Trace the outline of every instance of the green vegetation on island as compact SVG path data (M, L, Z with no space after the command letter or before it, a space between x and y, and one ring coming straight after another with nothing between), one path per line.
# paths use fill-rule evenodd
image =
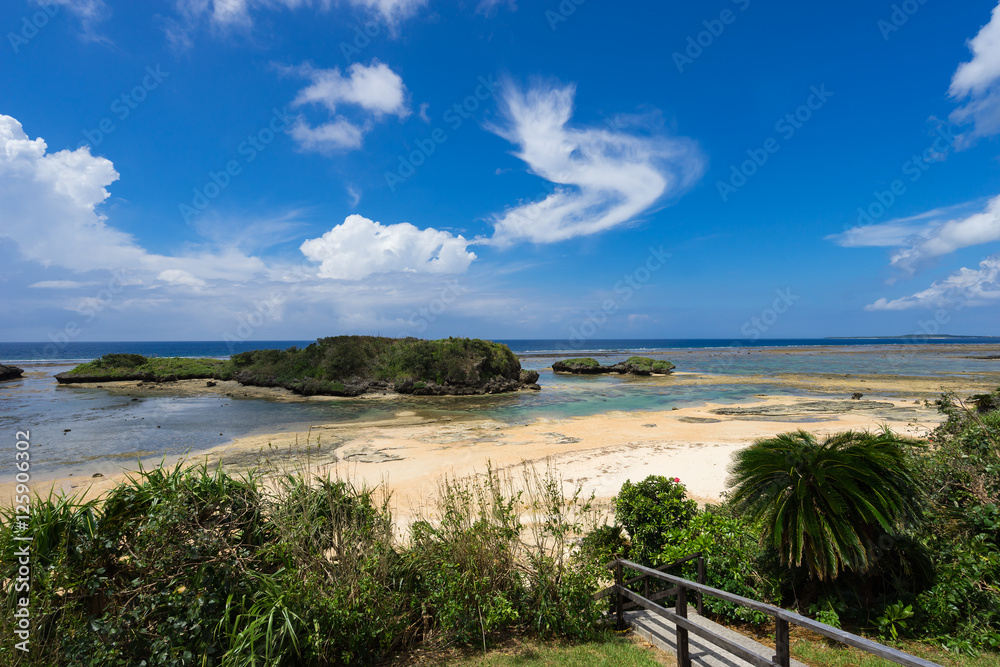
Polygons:
M233 355L229 378L250 385L284 387L301 394L358 395L373 389L390 389L399 393L423 395L495 393L514 390L536 383L538 376L536 372L522 371L518 358L506 345L478 339L452 338L439 340L403 339L363 336L342 336L321 339L305 348L290 348L284 351L262 350Z
M90 362L79 365L71 370L54 376L60 383L99 382L133 380L155 382L162 382L193 379L219 379L229 365L227 361L208 358L179 358L157 357L149 358L136 354L110 353Z
M292 347L286 350L257 350L235 354L228 360L176 358L148 358L135 354L109 354L56 376L60 383L99 382L130 380L161 382L188 379L234 380L246 385L284 388L303 395L357 396L372 390L391 390L399 393L423 395L500 393L526 387L537 388L538 372L522 370L518 359L506 345L478 339L454 338L431 340L361 336L340 336L320 339L304 348Z
M631 356L627 360L605 367L593 358L570 358L557 361L552 364L553 372L559 372L577 374L622 374L637 375L668 374L676 367L671 363L664 360L655 360L651 358L638 356Z
M598 373L604 372L600 363L592 358L571 358L554 362L552 366L553 372L563 372L583 374Z

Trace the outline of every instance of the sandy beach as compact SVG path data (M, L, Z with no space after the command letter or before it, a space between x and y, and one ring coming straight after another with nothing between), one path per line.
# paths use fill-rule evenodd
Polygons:
M433 495L443 475L470 476L488 468L509 469L527 462L541 468L552 464L570 492L577 486L601 499L610 499L627 479L635 481L654 473L681 478L691 496L703 504L720 500L726 490L727 469L733 453L757 439L801 428L821 436L848 429L878 429L885 425L904 436L923 437L942 420L933 402L945 391L967 396L1000 387L1000 345L970 345L958 350L929 345L845 350L831 347L709 351L723 366L741 355L788 359L778 365L789 370L775 374L677 371L670 375L630 379L619 384L621 392L660 390L669 396L691 387L736 386L737 403L706 402L656 411L612 409L584 416L530 419L526 423L506 422L472 409L442 409L442 403L404 401L393 393L369 393L360 400L379 406L378 417L332 423L320 420L290 429L268 429L185 455L143 460L143 465L194 463L222 466L235 473L256 469L266 474L308 469L317 474L346 476L369 485L384 484L392 493L397 511L404 514ZM259 406L290 403L317 404L359 400L322 396L305 398L283 389L244 386L230 381L191 380L174 382L107 382L90 386L139 406L127 417L139 421L145 400L157 397L214 397ZM57 478L36 477L33 488L44 495L50 489L95 498L123 479L136 462L115 463ZM812 355L844 355L845 360L865 357L879 373L795 372L796 364ZM942 359L947 370L951 356L990 360L979 371L945 370L921 375L897 373L900 364L922 359ZM584 381L568 384L549 374L565 393L568 387L584 396L602 388ZM674 350L671 357L684 367L688 355L706 355L704 350ZM0 498L10 501L14 483L0 484ZM468 408L485 397L462 398Z
M822 435L848 429L876 429L889 424L898 433L916 437L925 435L940 419L935 407L922 397L924 391L910 391L905 399L897 395L912 390L930 389L931 379L896 378L891 395L864 395L864 399L758 396L737 406L714 404L656 412L614 412L563 419L539 419L524 425L509 425L491 419L427 420L410 411L397 412L394 419L355 423L315 424L306 431L256 435L189 456L188 462L223 466L234 473L254 468L267 472L308 468L321 474L340 474L371 485L384 484L392 493L397 510L405 514L432 495L443 475L464 476L484 471L488 465L501 469L529 462L537 466L554 465L569 490L578 485L601 500L612 497L626 479L638 480L655 473L682 479L692 497L702 503L718 501L726 489L726 468L733 453L758 438L800 428ZM93 478L69 477L36 484L36 491L51 484L58 490L96 497L124 478L125 472ZM173 391L201 391L205 383L194 381L174 387ZM216 391L265 391L218 385ZM0 486L0 494L9 499L13 488L8 484ZM146 391L168 391L163 385Z

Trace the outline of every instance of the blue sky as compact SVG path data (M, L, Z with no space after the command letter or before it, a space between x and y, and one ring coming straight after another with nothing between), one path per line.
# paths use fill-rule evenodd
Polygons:
M722 0L711 3L605 3L594 0L443 2L432 0L168 0L133 3L105 0L13 0L0 7L0 258L4 341L302 339L345 333L506 338L772 338L930 333L998 334L1000 288L1000 8L993 0L811 3Z

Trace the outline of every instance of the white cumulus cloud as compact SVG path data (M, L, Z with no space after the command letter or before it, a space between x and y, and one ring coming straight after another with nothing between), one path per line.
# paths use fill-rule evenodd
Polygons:
M374 59L368 67L358 62L351 64L346 77L338 67L330 69L317 69L307 64L298 69L299 75L310 79L313 83L300 91L293 102L294 107L312 103L324 106L332 113L336 112L338 105L346 103L356 105L379 114L393 114L403 118L409 114L405 101L406 91L400 76L383 63Z
M490 129L518 146L517 156L527 164L530 171L555 185L555 191L538 201L516 205L493 217L495 232L492 242L503 247L520 240L549 243L600 232L631 221L651 208L663 198L680 194L702 175L705 164L702 154L695 142L685 138L629 133L619 128L577 128L569 125L573 112L575 85L551 87L537 83L525 91L509 83L504 87L501 102L506 124Z
M42 138L29 139L20 123L12 117L0 114L0 235L16 242L22 256L46 266L62 267L77 272L124 269L157 273L174 269L185 272L198 279L217 279L242 280L265 270L265 264L257 257L250 257L232 248L173 256L155 255L142 248L132 236L110 226L99 208L109 196L107 188L120 177L108 159L91 155L88 147L49 153L46 143Z
M951 113L951 121L958 123L973 123L974 127L972 134L976 136L988 136L1000 132L1000 3L993 10L990 20L968 44L973 56L971 60L960 65L953 76L948 94L964 104Z
M1000 300L1000 255L993 255L980 262L977 269L962 268L940 281L935 282L928 288L912 295L891 300L882 297L864 308L869 311L902 310L914 308L930 308L976 306L991 304Z
M405 272L428 273L463 273L477 256L468 250L468 242L464 237L431 228L422 230L409 223L384 225L355 214L347 217L343 223L336 226L318 238L307 240L301 246L301 250L308 259L320 263L319 274L323 278L358 280L375 273Z
M291 129L291 135L304 150L323 151L353 149L361 147L363 136L373 128L373 122L381 119L386 115L394 115L404 120L410 113L406 102L407 92L401 77L385 64L374 59L370 65L352 63L346 75L338 68L318 69L308 64L286 70L312 82L300 91L292 102L293 107L319 106L329 111L330 119L315 126L311 125L301 114ZM371 115L361 120L351 120L337 111L345 106L358 107Z

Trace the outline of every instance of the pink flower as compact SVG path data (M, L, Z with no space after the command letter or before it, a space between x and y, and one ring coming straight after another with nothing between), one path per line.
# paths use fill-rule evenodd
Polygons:
M680 481L680 479L675 477L674 480L674 482L679 483Z

